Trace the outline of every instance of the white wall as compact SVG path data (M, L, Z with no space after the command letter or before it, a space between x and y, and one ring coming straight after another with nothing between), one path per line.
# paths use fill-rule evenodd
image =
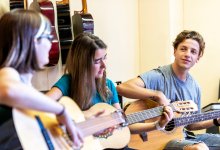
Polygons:
M89 12L91 13L94 18L95 28L95 34L102 38L108 46L108 58L107 62L108 64L107 69L108 77L114 81L120 80L124 80L126 78L131 78L136 75L139 71L139 39L138 34L139 36L138 19L139 21L138 14L138 0L87 0ZM77 4L78 0L74 0Z
M95 29L94 30L96 35L98 35L108 46L108 52L107 69L108 77L114 81L122 80L134 77L139 71L139 64L138 62L139 58L139 54L138 19L138 1L134 0L98 0L87 0L88 12L93 16ZM45 71L38 73L34 76L33 81L34 86L40 90L48 90L53 84L61 76L62 72L61 65L61 61L58 67L49 68ZM73 15L74 11L78 11L82 9L82 5L80 0L71 0L70 2L71 14Z
M220 76L220 44L219 46L220 39L219 37L220 33L220 15L219 11L220 1L218 0L214 0L210 1L206 0L184 0L184 27L187 29L191 29L199 31L203 35L206 45L204 56L200 60L196 66L192 71L192 73L197 80L200 84L202 88L202 104L205 105L211 102L216 102L218 96L218 92Z
M143 72L167 63L170 61L170 57L169 42L170 41L169 36L169 5L168 0L140 0L140 21L139 19L140 25L140 71Z
M220 28L220 15L219 11L220 1L218 0L214 0L210 1L206 0L140 0L140 13L141 11L140 20L140 60L141 60L140 64L141 72L151 69L160 65L170 63L173 59L169 56L173 53L172 42L177 34L184 29L196 30L202 34L206 42L206 47L204 56L200 60L191 71L192 74L201 86L202 90L202 106L212 102L217 102L218 96L218 89L220 77L220 67L219 62L220 50L219 42Z

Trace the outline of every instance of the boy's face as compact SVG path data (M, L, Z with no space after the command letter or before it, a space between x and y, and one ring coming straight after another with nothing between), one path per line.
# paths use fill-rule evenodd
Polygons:
M177 65L179 67L183 69L189 70L194 64L198 62L199 58L199 54L200 48L199 44L196 40L190 39L186 39L178 45L177 49L174 50L175 62Z

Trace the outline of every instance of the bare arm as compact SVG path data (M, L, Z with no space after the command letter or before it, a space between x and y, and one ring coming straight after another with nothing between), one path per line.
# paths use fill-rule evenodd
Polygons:
M188 130L199 130L208 128L214 126L213 121L214 120L208 120L206 121L199 122L197 123L191 124L186 127ZM217 118L218 122L220 122L219 118L218 120Z
M80 146L83 140L82 141L82 136L80 131L76 128L68 112L66 112L64 107L60 104L56 102L55 102L47 96L39 92L35 89L32 87L25 84L20 81L20 77L17 71L11 68L4 68L0 70L0 104L5 105L11 107L13 107L25 109L30 109L47 112L53 113L57 115L57 119L58 121L66 126L68 131L72 137L74 145L79 146Z
M53 87L45 94L54 100L58 101L63 95L60 89L56 87Z
M112 105L117 109L121 109L121 107L119 103L116 103Z
M162 92L149 89L146 89L145 86L144 82L138 77L133 79L132 79L125 82L121 84L116 87L119 94L119 95L124 96L129 98L138 99L143 99L152 98L160 104L167 105L169 104L169 100L166 97Z
M20 77L18 73L13 69L9 68L5 68L0 70L0 90L1 88L0 97L0 103L4 105L6 105L10 107L25 108L33 109L41 111L45 111L57 114L62 110L62 106L58 103L54 103L50 98L39 92L35 89L32 87L25 84L20 81Z

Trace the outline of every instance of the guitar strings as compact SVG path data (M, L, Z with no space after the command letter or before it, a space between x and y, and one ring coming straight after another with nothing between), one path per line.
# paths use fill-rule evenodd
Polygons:
M115 124L119 125L118 122L120 122L121 119L112 119L112 120L105 122L93 125L94 126L88 125L83 127L85 128L83 129L85 132L94 131L94 129L99 128L106 127L106 123L107 124ZM111 126L113 127L116 125ZM104 128L106 129L108 128Z
M210 111L212 112L198 113L193 112L189 113L186 113L182 115L182 116L178 118L174 118L165 126L165 130L168 130L169 131L177 127L191 124L197 122L208 120L215 118L218 118L220 114L220 111Z
M86 120L86 122L80 122L79 121L78 126L85 128L89 125L87 124L91 125L92 124L96 124L92 126L96 126L98 124L103 124L105 123L106 125L106 122L109 123L113 120L113 121L116 120L116 122L120 122L120 123L123 121L120 121L120 116L112 114L112 115L98 117L96 118Z

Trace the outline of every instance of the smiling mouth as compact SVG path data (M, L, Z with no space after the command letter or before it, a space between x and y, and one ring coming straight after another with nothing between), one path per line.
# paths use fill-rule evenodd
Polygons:
M191 61L190 60L182 59L183 62L190 63Z

